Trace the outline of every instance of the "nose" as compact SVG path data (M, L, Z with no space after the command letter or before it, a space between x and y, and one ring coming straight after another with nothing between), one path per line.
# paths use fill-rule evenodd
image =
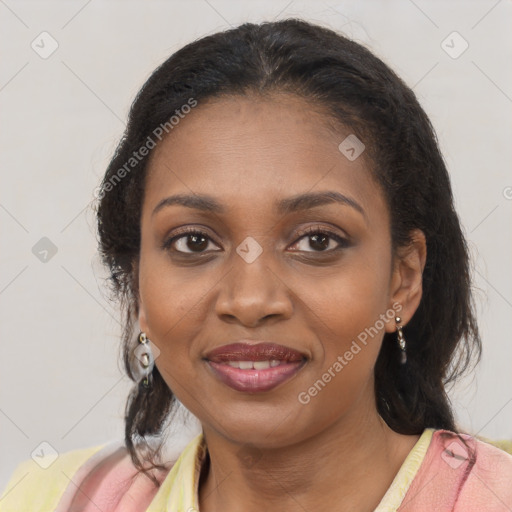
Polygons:
M293 304L291 298L291 290L286 284L268 264L265 257L261 254L253 263L248 263L242 258L237 255L232 268L222 280L221 289L215 305L216 313L223 321L242 324L247 327L255 327L272 317L275 321L287 319L291 317L293 310Z

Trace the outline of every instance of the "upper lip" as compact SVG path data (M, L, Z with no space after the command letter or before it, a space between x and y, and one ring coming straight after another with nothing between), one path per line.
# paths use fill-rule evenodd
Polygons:
M269 342L254 342L254 340L241 340L238 342L225 345L216 348L207 353L205 357L210 361L214 362L237 361L262 361L273 360L288 361L292 362L306 359L306 355L294 349L281 345Z

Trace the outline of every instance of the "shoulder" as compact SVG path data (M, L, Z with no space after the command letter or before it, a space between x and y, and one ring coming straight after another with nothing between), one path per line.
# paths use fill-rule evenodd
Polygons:
M464 507L466 503L472 503L473 508L477 502L482 510L511 510L512 506L512 455L502 449L497 447L477 438L473 438L476 449L476 458L474 466L469 475L463 490L463 495L465 499L461 500L460 506ZM495 509L490 507L490 503L494 504Z
M454 512L506 512L512 510L512 456L504 451L469 434L440 429L432 429L433 433L428 447L417 473L411 483L399 508L400 512L430 512L434 510L450 510Z
M93 467L86 471L80 481L79 493L75 486L69 489L69 493L63 497L56 512L63 512L69 509L85 512L96 512L100 510L107 512L115 512L119 511L126 512L145 510L159 490L159 486L169 471L172 464L166 464L163 470L152 470L151 474L157 479L158 486L140 472L133 463L127 450L124 446L98 461Z
M458 460L468 459L469 465L473 468L479 469L490 472L495 471L512 471L512 455L505 449L507 446L506 442L496 442L483 438L464 433L457 433L446 430L435 430L433 437L436 441L438 449L445 455L449 456L454 454Z
M458 472L460 476L457 492L456 511L462 511L485 510L490 512L511 510L512 504L512 455L488 442L468 434L458 434L448 431L440 430L435 433L438 443L441 457L445 463L444 468L446 472Z
M55 510L59 499L70 484L72 478L76 477L81 468L88 469L101 457L108 456L123 444L118 441L111 441L106 443L60 453L50 450L41 449L39 453L34 453L32 458L22 461L15 469L0 499L0 512L17 512L21 510L29 510L33 512Z

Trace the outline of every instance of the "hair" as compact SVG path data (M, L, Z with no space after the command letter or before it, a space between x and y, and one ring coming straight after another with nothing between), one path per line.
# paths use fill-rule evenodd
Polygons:
M363 46L329 29L297 19L276 22L249 23L196 40L173 54L152 73L137 95L131 107L126 129L100 185L97 218L100 256L110 272L109 281L114 297L120 301L123 314L123 361L128 376L137 383L132 369L133 351L137 344L135 322L138 315L138 262L140 250L140 222L147 164L151 151L141 157L138 152L155 133L157 127L163 126L193 98L199 105L209 99L252 94L267 96L273 93L292 94L324 109L330 119L354 133L366 145L365 156L371 163L370 169L386 200L390 214L390 228L393 252L411 243L411 232L419 228L426 236L427 256L422 278L423 290L422 299L413 317L403 330L407 343L407 364L401 365L395 334L386 333L374 368L376 408L390 428L399 433L417 435L427 427L457 431L454 416L445 387L467 370L474 358L480 361L481 345L472 299L468 248L454 206L449 176L432 125L411 89L381 60ZM129 393L125 413L125 443L133 462L140 471L146 474L142 459L150 459L152 468L163 468L153 461L162 445L143 458L139 455L148 447L147 436L161 436L166 419L171 418L176 399L155 366L152 373L153 387L148 391L138 382Z

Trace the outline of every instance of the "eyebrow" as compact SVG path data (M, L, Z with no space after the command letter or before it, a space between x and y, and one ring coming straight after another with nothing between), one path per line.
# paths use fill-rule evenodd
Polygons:
M364 209L353 199L335 191L325 191L313 193L305 193L279 200L276 204L276 212L281 215L286 215L294 212L308 210L319 206L336 203L351 207L357 211L366 219L366 215ZM173 205L179 205L194 209L217 214L226 214L226 208L217 201L214 197L207 195L193 195L179 194L165 198L159 202L153 211L152 216L164 208Z

